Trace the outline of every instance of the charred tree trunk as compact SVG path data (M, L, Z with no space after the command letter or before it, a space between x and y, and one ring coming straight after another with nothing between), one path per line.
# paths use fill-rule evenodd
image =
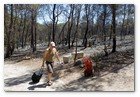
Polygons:
M27 43L27 39L29 36L29 30L30 32L29 28L30 30L29 25L28 23L26 27L25 40L25 46Z
M69 25L68 28L69 26L68 31L68 46L69 50L71 46L70 44L71 32L73 23L67 24Z
M36 51L37 38L37 27L36 16L36 12L35 15L35 32L34 45L34 50Z
M86 26L86 30L84 35L83 42L85 49L87 46L87 34L89 31L89 15L88 17L89 11L89 5L85 5L86 17L86 22L87 20Z
M70 18L69 16L70 20L68 24L68 33L67 35L68 45L69 50L71 46L70 44L71 40L70 42L71 34L71 32L73 24L73 15L74 9L74 5L71 5L71 7Z
M74 45L73 45L75 41L76 35L76 31L74 34L74 37L72 41L72 46L71 44L72 48Z
M26 11L24 14L24 20L23 24L24 22L23 26L23 30L21 39L22 41L22 45L21 43L22 48L23 48L25 44L24 41L24 36L26 24Z
M114 4L110 7L112 7L112 24L113 28L112 26L113 30L112 29L113 33L113 44L112 53L115 52L116 52L116 20L115 22L116 14L116 5Z
M22 43L21 36L22 38L21 34L22 28L21 30L23 19L23 17L21 13L21 17L18 29L18 37L19 39L17 41L17 49L20 45L21 47L21 41Z
M62 45L63 43L64 45L63 40L64 42L66 37L64 37L64 30L69 20L63 25L63 26L60 32L59 37L61 37L59 43L59 45L62 41Z
M76 46L75 51L74 64L75 64L77 56L77 43L78 33L77 35L79 27L79 21L80 17L81 5L80 8L78 10L77 22L76 27L75 36L74 36L76 39ZM75 39L74 38L74 40L75 40Z
M31 44L32 52L36 51L35 50L34 39L35 41L35 23L34 10L32 8L31 21Z
M126 15L125 11L126 9L126 5L124 5L124 9L123 20L121 30L121 41L124 35L124 23Z
M13 31L13 4L11 4L10 7L11 10L10 15L10 19L9 30L7 34L7 38L6 49L6 53L5 58L7 58L11 56L13 52L13 50L11 50L11 34Z
M103 5L104 11L103 24L103 28L104 40L104 48L105 56L107 56L108 55L106 43L106 31L105 27L106 17L106 11L107 5Z
M56 42L55 41L55 22L56 18L55 14L56 4L54 4L53 9L53 22L52 35L52 41Z

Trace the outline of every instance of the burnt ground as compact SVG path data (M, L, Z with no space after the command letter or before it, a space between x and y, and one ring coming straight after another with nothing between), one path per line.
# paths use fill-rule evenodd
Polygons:
M26 53L25 51L21 52L15 52L15 54L9 59L5 59L4 70L4 90L7 91L134 91L134 60L135 62L134 53L134 37L129 37L125 39L127 40L122 42L118 41L117 44L117 52L113 53L109 53L109 55L108 56L104 56L103 50L103 46L89 47L83 50L84 54L86 55L90 55L95 65L94 66L94 75L93 77L85 78L83 73L83 69L81 67L77 66L73 66L73 63L71 62L67 64L63 64L65 65L63 67L59 66L56 62L54 68L55 72L53 75L53 82L54 82L52 86L47 86L46 84L47 80L46 78L47 74L46 72L46 68L44 68L44 72L45 72L39 83L35 84L31 84L31 77L34 71L38 70L40 67L42 63L42 57L41 57L44 50L45 49L39 49L35 54L30 57L30 52L29 54L28 49ZM60 55L62 56L67 54L70 52L66 52L60 51Z

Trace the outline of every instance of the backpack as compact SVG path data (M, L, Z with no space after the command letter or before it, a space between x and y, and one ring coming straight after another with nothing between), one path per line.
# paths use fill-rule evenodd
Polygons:
M87 77L93 76L93 64L92 60L88 57L84 57L83 59L84 67L84 76Z

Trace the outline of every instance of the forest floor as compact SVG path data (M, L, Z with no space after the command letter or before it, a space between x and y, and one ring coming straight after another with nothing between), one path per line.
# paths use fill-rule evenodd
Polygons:
M111 53L107 56L104 56L99 53L103 53L103 45L98 45L93 47L89 47L85 49L82 49L82 47L78 47L78 50L84 52L84 55L88 55L92 57L93 58L96 65L94 68L95 70L94 75L93 77L85 78L82 70L83 69L78 66L73 66L72 62L68 63L69 64L64 64L64 67L60 67L56 62L54 68L55 72L53 76L53 85L51 86L47 86L46 81L47 83L47 77L46 79L47 74L45 72L41 79L39 83L35 84L31 84L31 77L33 73L34 72L40 68L42 63L42 55L45 48L44 46L44 49L38 49L38 50L34 58L28 58L26 60L25 56L21 55L21 54L26 51L20 51L20 54L18 51L9 59L5 59L4 64L4 90L7 91L134 91L135 87L134 88L135 79L134 75L135 67L134 61L135 62L134 50L135 45L134 36L128 36L122 41L117 40L117 49L116 47L117 52L113 53ZM61 58L65 55L69 54L72 50L67 52L60 51ZM96 58L96 61L94 56L98 54L100 54L101 55ZM46 71L46 68L44 68L44 71ZM108 51L110 50L112 49L108 49Z

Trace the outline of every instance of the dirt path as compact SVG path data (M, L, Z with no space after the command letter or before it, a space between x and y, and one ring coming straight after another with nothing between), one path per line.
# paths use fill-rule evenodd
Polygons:
M134 91L134 38L133 36L132 41L129 36L127 41L127 38L125 43L123 44L118 41L117 42L117 50L118 52L113 55L109 55L107 58L103 58L102 60L97 62L98 65L101 73L99 76L96 76L88 78L83 77L83 73L79 67L75 67L71 66L70 68L68 64L67 68L61 68L55 64L55 68L59 68L59 70L56 70L53 78L53 82L54 82L52 86L47 86L46 83L47 82L46 78L46 74L44 74L39 83L35 84L31 84L31 76L35 70L39 69L41 65L42 61L42 59L40 58L36 58L27 60L13 61L6 60L5 62L4 69L4 83L5 85L4 90L7 91ZM90 55L96 53L100 53L101 50L102 52L103 46L96 46L98 47L88 48L84 49L83 52L88 55ZM117 70L113 69L117 67Z
M59 74L60 79L55 76L54 79L55 77L54 82L52 86L46 86L46 82L45 77L46 77L44 74L40 82L36 84L30 84L31 80L30 80L33 70L39 67L40 66L24 66L20 65L21 63L13 64L9 64L5 63L4 69L5 73L4 72L5 88L4 86L5 91L133 91L134 89L134 63L133 63L126 67L125 67L117 72L119 73L106 73L101 77L84 78L82 72L76 72L76 70L72 71L67 71L61 70ZM63 78L64 73L68 73L68 76L64 76ZM6 72L10 70L14 70L11 72ZM40 60L36 60L36 62L34 61L35 63L39 61ZM19 65L21 66L17 66L19 67L16 66ZM24 63L26 63L25 61ZM61 76L63 77L60 77Z

